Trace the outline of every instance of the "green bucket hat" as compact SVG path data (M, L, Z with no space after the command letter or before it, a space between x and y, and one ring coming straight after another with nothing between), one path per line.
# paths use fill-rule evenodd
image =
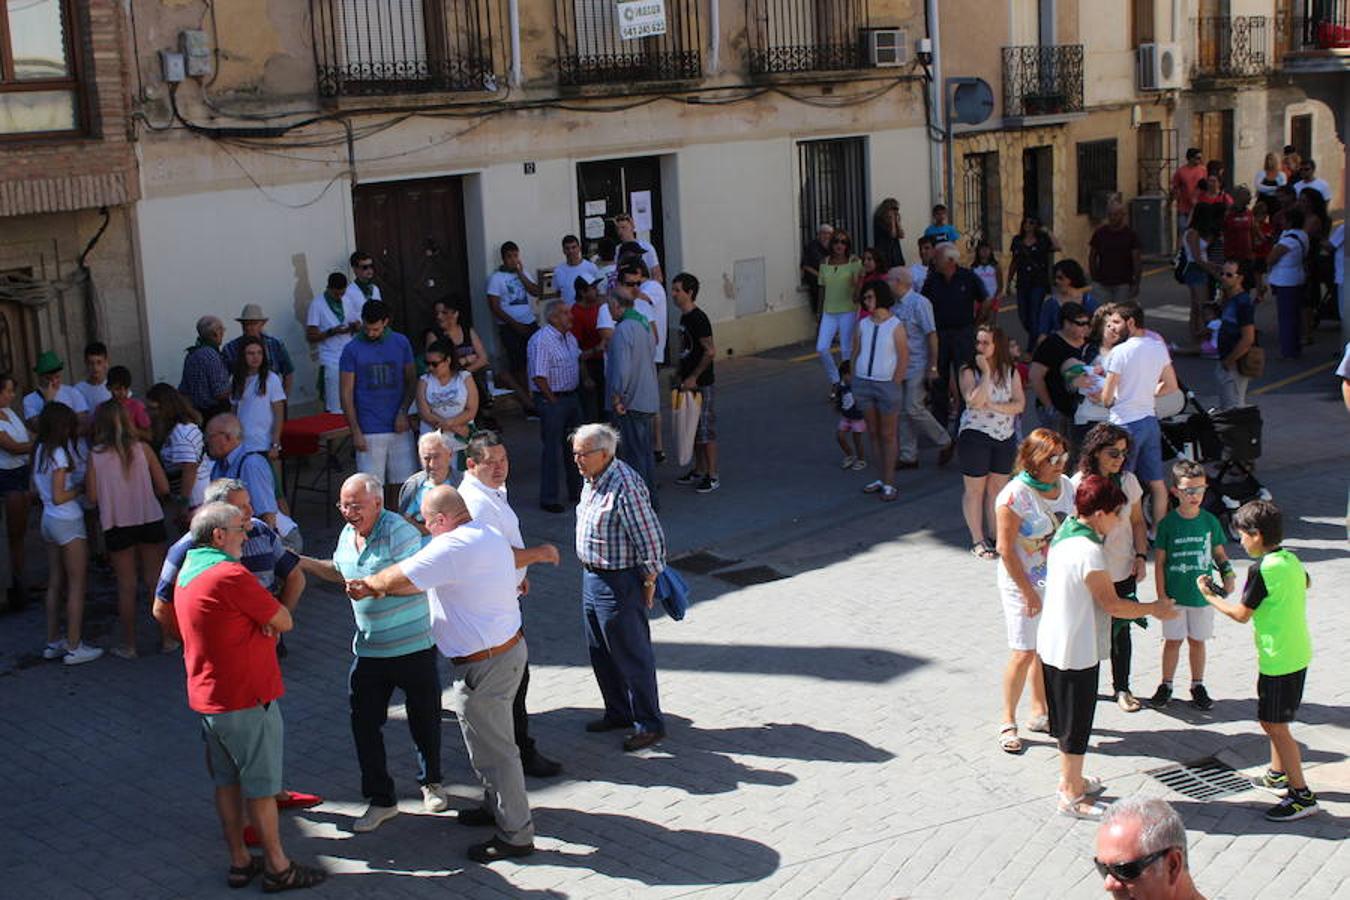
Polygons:
M38 357L34 370L37 375L42 376L62 371L64 368L64 363L56 353L50 350L44 351Z

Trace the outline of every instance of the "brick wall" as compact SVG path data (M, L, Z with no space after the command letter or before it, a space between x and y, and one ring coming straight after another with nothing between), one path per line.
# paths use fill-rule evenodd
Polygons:
M73 4L81 41L76 50L86 86L87 134L71 138L0 142L0 217L124 205L140 197L135 155L130 140L130 82L132 69L127 26L118 0L82 0Z

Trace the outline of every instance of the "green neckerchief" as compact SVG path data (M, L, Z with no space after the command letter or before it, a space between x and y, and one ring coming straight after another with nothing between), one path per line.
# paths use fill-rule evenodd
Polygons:
M387 337L390 332L389 328L386 327L381 333L379 338L371 339L363 328L357 334L358 339L370 343L382 343Z
M340 326L344 324L343 320L345 312L341 298L335 300L329 296L328 292L324 290L323 295L330 311L338 321Z
M1052 546L1063 540L1074 537L1086 537L1098 544L1104 544L1104 538L1093 529L1082 522L1075 516L1068 516L1058 530L1051 542Z
M354 282L361 291L366 300L372 299L374 290L374 285L373 280L367 280L363 283L361 279L355 279Z
M1043 482L1038 480L1028 472L1024 470L1019 472L1017 479L1023 483L1043 493L1053 490L1057 485L1054 483Z
M632 308L627 308L621 316L620 321L629 320L639 322L644 328L649 326L649 320L639 312Z
M238 560L216 547L199 547L188 551L183 564L179 571L177 582L177 588L185 587L195 578L209 568L221 562L236 561Z
M1118 487L1123 487L1123 478L1122 473L1118 472L1109 476L1109 479Z

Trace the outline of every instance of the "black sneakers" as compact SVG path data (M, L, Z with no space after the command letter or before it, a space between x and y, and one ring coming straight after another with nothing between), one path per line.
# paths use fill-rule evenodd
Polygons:
M1159 685L1153 696L1149 700L1150 705L1155 708L1161 708L1166 706L1170 701L1172 697L1172 689L1170 685L1164 683Z
M1298 790L1290 788L1285 797L1277 804L1268 810L1265 814L1266 820L1279 822L1292 821L1310 816L1317 812L1317 805L1315 795L1308 789Z
M710 493L716 490L720 487L720 480L714 476L704 476L696 488L696 492L702 494Z
M692 469L690 471L679 477L674 480L677 485L688 486L694 486L700 484L705 477L704 474Z
M1214 704L1203 684L1194 684L1191 689L1191 703L1194 708L1204 711L1210 710Z

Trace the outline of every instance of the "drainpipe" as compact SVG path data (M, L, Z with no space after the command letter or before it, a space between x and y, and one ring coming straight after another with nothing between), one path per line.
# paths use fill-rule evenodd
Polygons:
M508 5L511 63L509 82L512 87L519 87L523 80L522 72L520 38L520 26L518 0L509 0Z
M1171 9L1171 40L1175 43L1180 43L1180 20L1181 12L1180 8L1181 0L1172 0Z
M720 64L720 0L709 0L709 17L710 35L708 59L705 73L710 76L718 73Z
M941 132L944 128L944 110L942 94L942 73L940 57L940 36L938 6L937 0L925 0L925 12L928 34L932 48L931 79L927 87L932 121L925 123L930 159L930 206L938 202L942 196L943 186L942 172L943 168L942 147L933 138L934 131ZM945 198L945 202L950 206L950 198Z

